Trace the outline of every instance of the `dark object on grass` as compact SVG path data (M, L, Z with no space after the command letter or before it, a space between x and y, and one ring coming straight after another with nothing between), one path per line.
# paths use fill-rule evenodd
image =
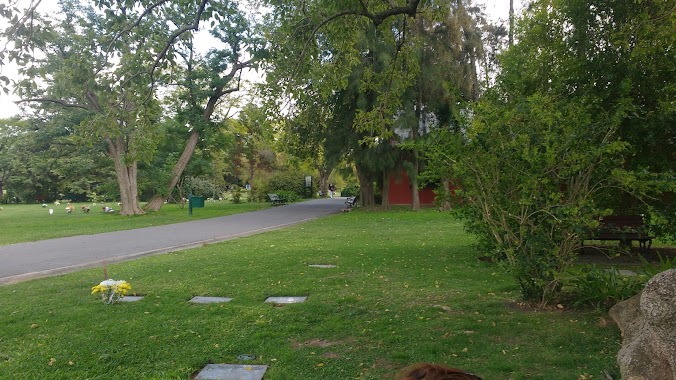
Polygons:
M402 371L403 377L398 377L402 380L482 380L480 377L459 369L438 365L426 363L418 363L407 367Z

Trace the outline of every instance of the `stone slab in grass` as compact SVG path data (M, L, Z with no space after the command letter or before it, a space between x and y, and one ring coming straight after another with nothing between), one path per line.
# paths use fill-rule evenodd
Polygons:
M617 270L617 273L622 276L635 276L639 275L635 272L630 270L620 269L621 270ZM605 271L610 272L615 271L615 269L608 269Z
M142 296L126 296L119 299L119 302L135 302L139 301L145 297Z
M243 365L221 364L208 364L201 370L195 378L195 380L262 380L268 366L264 365Z
M216 303L221 303L230 302L233 298L221 297L199 296L195 296L188 302L201 304Z
M338 266L331 264L310 264L309 267L320 268L335 268Z
M269 297L264 301L267 303L284 304L288 304L299 303L303 302L308 298L305 296L300 296L296 297Z

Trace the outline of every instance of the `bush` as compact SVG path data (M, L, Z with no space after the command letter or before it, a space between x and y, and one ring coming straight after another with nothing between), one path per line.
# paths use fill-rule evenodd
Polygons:
M242 193L242 191L240 187L235 187L232 191L232 201L234 204L238 204L241 203Z
M355 184L347 184L340 192L341 196L346 197L351 197L359 195L360 190L359 185Z
M278 193L281 191L286 191L293 192L297 194L302 194L305 190L304 183L304 179L302 174L294 172L287 171L278 173L270 178L267 184L266 188L268 193Z
M291 191L278 191L276 194L281 198L283 202L288 203L296 202L297 201L301 199L301 197L297 194Z
M197 196L201 196L212 197L216 198L221 191L218 185L214 184L210 179L201 177L186 177L183 183L183 190L185 194L191 194Z
M430 154L430 167L446 170L443 174L460 179L461 184L456 193L455 211L464 219L469 231L476 234L486 250L513 275L525 300L547 301L556 298L561 288L561 276L567 267L574 262L579 242L598 224L597 216L607 212L595 202L596 192L611 185L621 186L619 175L614 169L621 165L621 153L627 144L607 137L613 135L616 125L612 123L603 124L603 128L589 128L592 117L600 117L599 110L593 109L581 101L562 101L547 94L537 94L513 99L511 107L505 107L494 93L476 106L475 117L467 122L467 136L440 131L439 143ZM447 152L452 152L453 159L449 161Z

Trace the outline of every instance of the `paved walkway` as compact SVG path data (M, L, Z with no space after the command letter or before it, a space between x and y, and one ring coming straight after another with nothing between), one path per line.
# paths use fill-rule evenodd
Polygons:
M339 212L345 207L344 199L320 199L269 208L264 210L210 219L192 221L175 224L131 230L79 236L0 246L0 285L13 283L102 265L103 259L107 263L123 261L150 255L176 251L209 243L218 242L281 228Z

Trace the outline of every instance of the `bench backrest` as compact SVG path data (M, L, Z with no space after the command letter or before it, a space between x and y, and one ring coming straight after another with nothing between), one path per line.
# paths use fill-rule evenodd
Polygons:
M612 215L600 218L601 228L608 229L624 230L627 229L635 229L640 228L644 226L644 222L642 216L638 215Z

